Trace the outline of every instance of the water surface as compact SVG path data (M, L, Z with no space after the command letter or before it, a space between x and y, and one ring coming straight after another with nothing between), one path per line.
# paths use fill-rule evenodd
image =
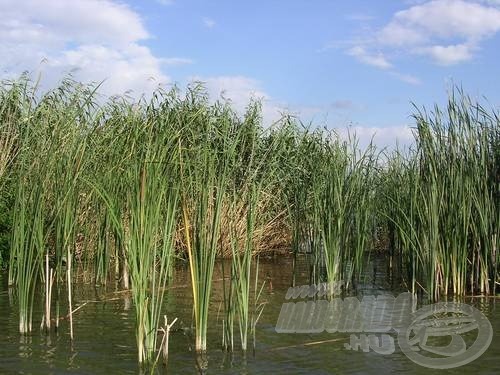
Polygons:
M292 280L292 262L287 257L260 262L260 279L267 282L261 299L267 304L257 327L255 354L251 351L245 356L237 349L233 355L221 351L221 272L216 272L214 276L214 297L211 307L211 322L208 335L208 354L202 359L194 354L192 346L194 339L190 330L192 309L188 270L180 265L174 272L174 287L170 289L166 298L165 308L169 318L179 317L170 338L169 373L178 374L199 373L201 367L206 373L220 374L427 374L441 373L458 374L500 374L500 339L497 334L500 330L500 311L494 298L470 298L463 301L473 305L484 313L491 322L494 334L491 346L480 358L467 365L452 370L432 370L413 363L400 351L396 342L396 351L389 355L346 350L343 345L349 342L349 333L293 334L278 334L274 330L286 292ZM67 320L62 321L57 332L47 335L38 329L43 312L43 301L38 297L34 313L34 330L30 336L20 336L18 332L18 315L15 294L6 287L6 274L0 274L0 374L140 374L137 362L134 332L134 311L129 293L121 292L112 281L105 286L95 287L89 283L79 282L74 287L74 308L86 304L74 314L74 343L70 342ZM357 295L378 294L389 291L396 294L401 290L387 280L383 259L375 259L367 269L365 282L358 286ZM307 266L302 261L297 278L297 284L308 284ZM61 312L65 312L67 308L61 301Z

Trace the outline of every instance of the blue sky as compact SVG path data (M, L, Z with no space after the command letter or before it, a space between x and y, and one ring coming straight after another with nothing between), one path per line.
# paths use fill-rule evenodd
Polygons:
M203 81L212 97L217 98L222 93L241 112L252 96L264 99L264 120L268 123L276 119L283 110L296 114L305 122L311 121L318 126L337 127L344 136L348 125L366 141L375 131L377 143L409 142L412 110L411 103L428 106L444 103L448 90L455 84L461 85L473 97L486 97L492 107L500 107L498 63L500 59L500 0L368 1L284 0L279 1L163 0L126 1L82 0L63 1L51 0L0 0L0 57L0 77L5 78L15 77L25 70L41 74L45 87L52 87L66 73L71 71L81 81L105 81L102 90L105 95L120 94L130 89L135 96L150 92L159 84L168 85L176 82L182 87L194 80Z

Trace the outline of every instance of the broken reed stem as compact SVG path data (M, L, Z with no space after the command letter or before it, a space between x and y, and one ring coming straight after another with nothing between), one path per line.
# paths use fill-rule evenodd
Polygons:
M156 364L158 360L161 352L163 359L163 363L166 368L168 361L169 334L172 327L178 319L179 318L175 318L172 322L173 323L168 324L168 320L166 315L164 315L164 327L159 328L158 331L163 333L163 336L157 356L155 362Z

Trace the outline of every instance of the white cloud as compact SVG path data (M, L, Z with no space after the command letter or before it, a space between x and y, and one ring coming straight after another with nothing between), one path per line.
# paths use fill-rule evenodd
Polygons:
M451 65L470 60L473 56L473 51L477 48L473 46L466 44L457 44L455 45L450 45L446 46L436 45L428 47L424 47L415 50L418 52L429 55L437 64L442 65Z
M474 1L454 0L433 0L424 2L420 1L407 2L411 6L394 14L390 22L374 33L375 37L366 41L355 44L346 52L362 62L376 66L371 59L366 57L383 56L383 61L377 66L386 69L388 65L392 65L391 56L403 53L410 54L416 54L426 56L438 65L451 65L465 62L474 58L475 52L479 51L481 42L493 36L500 31L500 0L478 0ZM372 50L378 51L375 55ZM399 76L404 80L404 75Z
M349 55L354 57L361 62L370 65L383 69L388 69L392 67L392 66L381 52L375 53L369 53L364 47L360 46L355 46L348 50L347 52Z
M208 28L213 28L216 24L215 20L212 19L208 17L204 17L202 20L204 26Z
M353 139L354 135L359 142L359 145L363 148L367 146L372 141L378 148L389 147L393 147L397 144L402 146L411 144L414 140L412 130L409 126L404 125L402 126L372 127L356 126L351 126L347 128L336 128L335 130L339 137L344 140Z
M50 44L56 43L61 46L68 42L87 44L97 43L119 45L124 45L148 38L149 34L144 27L139 16L125 5L103 0L44 1L40 0L1 0L0 5L0 11L2 15L0 39L1 43L10 42L33 42L49 44L45 41L48 37Z
M100 91L106 95L121 94L132 89L135 96L149 92L162 83L167 83L171 79L162 72L162 65L171 65L189 63L188 59L174 58L158 58L141 42L150 36L140 16L125 4L104 0L47 1L35 0L14 1L10 0L0 0L0 56L0 77L15 77L25 70L35 72L42 68L42 83L50 88L65 74L72 71L76 79L84 81L105 81Z
M160 67L161 61L153 56L148 48L135 44L126 47L119 50L99 45L83 45L77 48L63 52L61 57L48 63L49 66L64 69L70 67L75 69L75 75L84 82L100 81L104 79L103 90L109 94L120 94L132 89L135 96L144 93L148 93L161 83L165 83L168 79L161 71Z
M390 23L380 31L381 42L386 42L390 44L415 44L427 40L460 38L477 41L494 34L500 30L500 10L470 1L456 0L436 0L417 5L405 10L396 13ZM394 35L394 30L398 31L398 35Z
M268 126L280 119L283 113L287 113L307 122L311 120L313 125L318 125L322 122L328 127L332 128L331 121L328 120L327 112L331 109L338 111L353 110L360 110L360 105L348 100L336 100L328 105L312 106L288 105L279 102L270 96L262 87L260 81L244 76L232 76L200 77L191 77L191 82L202 82L212 100L223 98L229 100L232 106L240 115L244 113L247 106L252 99L260 99L262 103L263 125ZM334 128L341 139L347 140L350 134L351 138L355 133L361 147L366 147L373 137L373 141L379 148L388 147L394 147L397 143L401 145L410 145L413 141L412 129L406 126L370 127L360 126L351 126L347 128ZM318 121L323 117L323 121Z
M378 34L377 38L377 42L383 46L402 47L409 45L415 45L422 44L427 41L427 37L417 30L410 28L404 26L399 23L390 23L381 30Z
M243 76L227 76L207 77L205 78L197 76L190 79L193 81L199 81L204 83L207 90L212 96L217 97L229 98L237 106L242 105L246 105L251 98L258 98L265 99L269 96L260 88L260 84L257 80Z
M230 101L231 105L241 116L250 102L253 99L262 101L262 109L263 123L268 126L280 118L282 112L289 112L286 106L278 103L266 93L262 87L260 82L251 78L243 76L229 76L201 77L191 77L190 81L195 81L202 82L207 90L210 97L213 100L220 98Z

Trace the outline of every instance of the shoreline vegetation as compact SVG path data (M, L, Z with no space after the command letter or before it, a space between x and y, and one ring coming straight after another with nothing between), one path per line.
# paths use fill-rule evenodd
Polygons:
M342 141L334 131L304 126L298 119L286 115L267 128L262 123L260 102L249 102L245 115L238 115L226 101L211 102L202 85L190 85L183 93L176 88L155 91L149 100L135 101L118 96L103 102L97 95L99 86L83 85L67 78L54 90L41 94L36 85L25 76L0 83L0 265L8 269L8 282L17 294L20 334L32 332L34 295L38 293L45 298L45 332L50 332L52 316L68 315L72 326L72 282L76 268L85 270L90 282L103 285L111 277L121 280L123 289L131 289L136 313L136 334L139 363L155 364L160 341L157 332L169 331L162 308L166 287L175 284L170 272L177 261L189 265L193 298L193 324L196 351L205 352L212 279L217 258L232 258L231 267L223 269L223 347L234 351L235 337L245 352L252 337L255 349L255 328L263 307L260 297L263 285L257 284L258 257L270 254L297 256L305 250L308 254L311 284L344 282L344 291L355 287L371 251L381 251L389 259L390 271L409 292L424 294L433 301L448 295L484 294L495 295L499 279L500 175L500 113L484 108L457 88L450 95L446 108L414 109L414 145L404 150L378 150L373 143L361 149L354 136ZM69 312L59 311L59 300L69 301Z

